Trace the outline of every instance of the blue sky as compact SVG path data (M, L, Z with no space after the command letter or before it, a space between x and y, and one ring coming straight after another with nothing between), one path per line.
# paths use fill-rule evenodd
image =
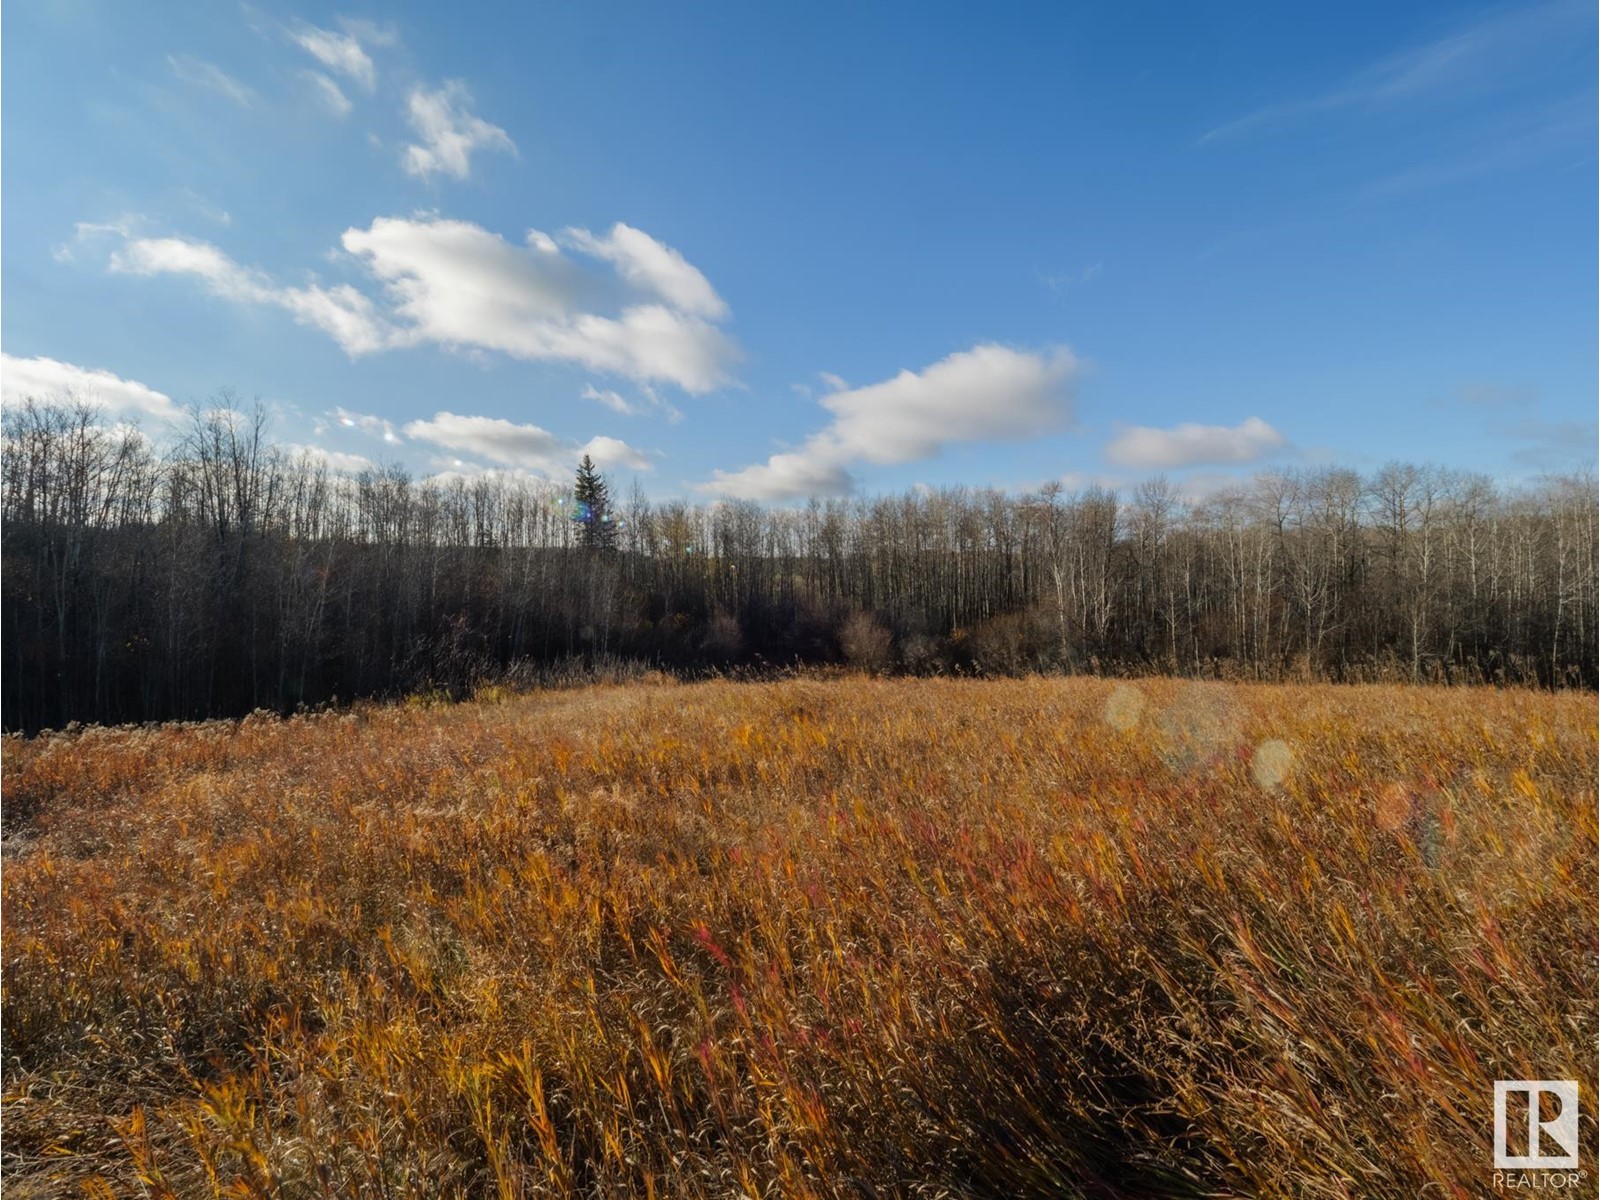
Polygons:
M563 478L586 449L622 484L637 474L651 495L790 498L960 483L1027 489L1049 479L1119 483L1162 471L1194 493L1257 470L1332 462L1367 469L1397 457L1519 479L1596 462L1596 27L1592 4L800 5L391 5L379 8L15 0L3 13L3 384L6 398L73 388L157 433L224 387L273 406L275 436L347 468L398 460L421 474L502 470Z

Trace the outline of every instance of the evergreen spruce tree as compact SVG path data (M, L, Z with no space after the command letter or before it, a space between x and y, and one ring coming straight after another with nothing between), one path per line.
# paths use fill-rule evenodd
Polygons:
M611 550L616 546L616 522L610 506L608 486L603 476L599 473L590 457L586 453L578 466L574 489L574 508L572 519L579 524L579 544L587 549Z

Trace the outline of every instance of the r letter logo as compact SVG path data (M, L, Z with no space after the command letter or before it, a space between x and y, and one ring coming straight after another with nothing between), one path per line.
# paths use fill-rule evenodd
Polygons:
M1499 1081L1494 1084L1494 1166L1498 1169L1529 1170L1556 1170L1576 1168L1579 1160L1579 1090L1577 1081L1530 1080ZM1526 1103L1526 1153L1514 1154L1509 1150L1508 1127L1522 1114L1520 1105L1509 1105L1514 1113L1508 1115L1508 1101L1512 1094L1522 1094ZM1543 1120L1541 1101L1545 1095L1551 1095L1559 1107L1554 1116Z

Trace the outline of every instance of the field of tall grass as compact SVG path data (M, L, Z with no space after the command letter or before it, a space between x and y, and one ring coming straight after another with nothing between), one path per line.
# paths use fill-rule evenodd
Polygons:
M4 1180L8 1197L95 1197L1478 1197L1490 1194L1493 1080L1580 1079L1587 1191L1595 1187L1597 717L1594 696L1393 687L1259 687L1172 681L835 679L755 684L639 684L380 707L306 717L70 732L4 743Z

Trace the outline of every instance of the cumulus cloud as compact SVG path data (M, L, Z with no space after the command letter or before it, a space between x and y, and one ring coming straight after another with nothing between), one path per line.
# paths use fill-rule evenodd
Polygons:
M289 312L301 324L327 332L351 357L421 344L502 353L518 359L564 362L632 379L648 390L652 382L674 384L696 394L724 385L739 351L723 330L700 314L722 303L703 276L674 250L637 231L618 226L602 239L575 229L564 246L540 231L530 231L521 246L471 223L435 218L377 218L367 229L351 228L341 238L350 265L362 267L377 285L376 297L349 284L286 286L256 268L241 265L211 243L182 237L137 238L125 230L97 227L93 237L120 236L124 242L108 257L111 271L139 276L176 275L193 278L214 295L240 303L268 304ZM655 270L628 270L611 255L590 255L587 247L628 244L631 262L652 261ZM677 413L669 404L654 403L671 417Z
M809 446L801 451L774 454L763 464L754 465L734 472L715 471L712 482L701 486L701 490L737 499L773 500L844 495L853 490L856 480L844 465Z
M341 119L349 115L352 110L352 103L335 81L320 72L307 70L302 73L308 81L312 95L320 104L336 117Z
M1019 439L1057 431L1070 421L1072 408L1070 386L1077 369L1076 359L1062 347L1039 355L994 344L985 344L951 355L920 372L905 370L886 382L826 394L819 403L833 414L833 422L797 450L773 455L766 462L734 472L718 472L701 490L744 499L768 500L847 493L855 484L849 468L852 463L895 464L932 458L950 443Z
M101 405L110 413L123 417L148 416L169 424L177 424L185 414L168 396L139 382L122 378L108 371L83 367L46 357L20 358L0 353L0 396L9 405L32 399L40 401L80 401Z
M471 95L461 81L447 81L437 89L415 88L408 94L407 118L421 141L405 146L402 155L402 165L409 174L426 179L440 172L462 180L470 175L472 154L479 150L497 150L515 154L516 147L505 130L484 120L471 111Z
M703 318L649 298L623 295L620 311L612 316L586 310L607 300L614 287L539 231L531 231L522 247L470 223L438 219L379 218L367 230L348 229L342 243L383 284L407 339L499 351L516 358L570 362L639 380L671 382L698 394L725 383L727 368L738 354L722 330ZM679 262L677 253L639 233Z
M369 92L376 87L376 67L371 58L363 47L361 32L378 28L367 23L358 27L347 25L344 33L309 25L299 25L289 31L290 38L310 55L326 67L356 82Z
M240 106L249 108L254 104L255 96L252 90L213 64L190 55L168 55L168 64L176 76L184 82L211 90Z
M349 284L326 288L314 283L304 287L281 286L260 270L241 266L216 247L203 241L171 237L167 238L132 238L110 255L109 267L113 272L141 276L169 274L193 277L216 296L238 302L269 304L287 310L297 322L326 332L352 355L372 352L389 343L393 336L376 312L370 299Z
M586 453L600 466L623 467L644 471L652 468L648 456L621 440L598 436L580 445L561 438L540 426L516 423L500 418L456 414L444 411L425 421L414 421L403 427L406 436L460 453L472 455L494 463L547 476L565 476Z
M577 448L577 459L587 454L596 465L603 468L620 467L640 471L651 471L654 465L647 454L619 439L597 434Z
M594 257L613 263L623 278L643 291L655 294L681 312L714 320L726 317L728 308L703 274L678 252L639 230L620 222L602 237L583 229L571 228L564 231L564 237L570 245Z
M1235 465L1258 461L1288 444L1282 434L1261 418L1250 417L1234 427L1185 423L1167 429L1139 426L1124 428L1107 445L1105 452L1107 459L1121 466L1148 469L1163 469L1201 465Z

